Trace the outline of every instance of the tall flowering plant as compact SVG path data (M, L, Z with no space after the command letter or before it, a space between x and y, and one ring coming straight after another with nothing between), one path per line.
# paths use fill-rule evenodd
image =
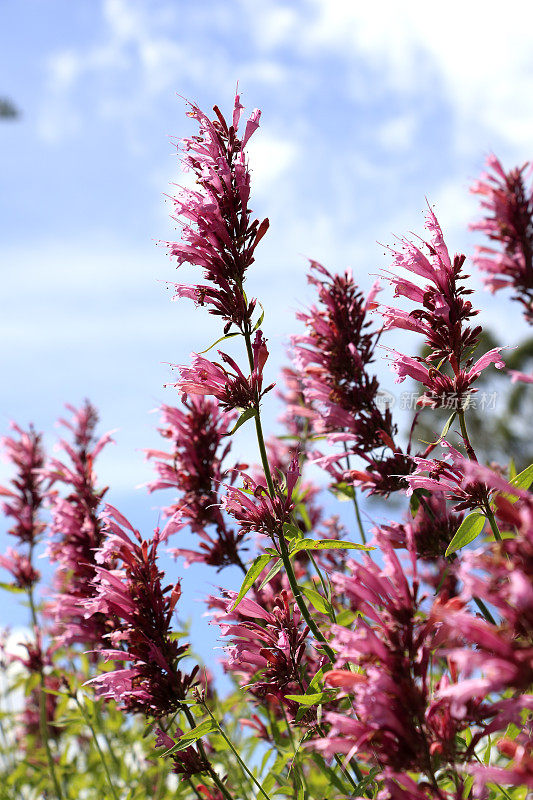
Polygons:
M181 189L172 200L182 238L166 245L172 258L203 270L201 285L174 284L175 299L187 298L221 318L221 342L234 338L235 355L219 350L217 359L194 353L170 387L176 402L161 406L162 449L146 451L156 473L147 490L171 492L160 526L147 539L115 507L105 504L93 463L110 438L95 435L96 412L90 403L74 410L61 456L46 460L38 434L18 428L3 444L16 476L2 492L16 545L0 561L11 575L10 589L28 592L34 636L15 656L4 646L3 663L25 675L28 699L5 738L1 769L21 797L89 797L227 800L255 799L342 800L364 796L378 800L525 800L533 786L533 538L533 464L517 475L513 464L482 464L468 429L468 414L480 375L493 366L503 369L502 346L474 358L481 335L463 254L452 255L434 211L428 208L425 239L403 239L391 250L393 266L382 278L393 288L394 304L378 303L378 283L365 295L350 270L338 276L312 261L309 278L317 300L297 317L305 329L291 340L292 366L283 370L281 434L264 439L262 411L270 388L264 311L258 299L246 293L257 248L269 227L250 211L251 179L246 146L260 125L256 109L244 124L239 94L228 118L215 105L213 118L189 104L198 132L178 145L183 167L195 177L195 189ZM528 243L531 210L522 170L506 174L495 159L496 176L477 186L493 216L482 226L505 252L487 256L493 289L499 269L528 311ZM207 613L221 640L220 661L234 691L221 698L210 670L197 662L180 619L182 566L213 568L222 584L207 597ZM405 442L374 369L383 347L399 382L411 379L419 386L417 407L450 410L448 423L432 442L418 442L416 412ZM322 488L308 477L313 463L327 470L334 496L354 501L358 534L323 503ZM48 527L48 555L55 569L52 589L39 607L34 590L40 578L33 559ZM245 464L232 456L232 435L246 424L255 427L258 464ZM370 525L364 513L393 494L405 504L404 516ZM388 347L389 330L413 333L427 348L421 356ZM178 561L177 574L167 578L160 559L164 549ZM26 755L13 766L9 736ZM184 547L184 531L198 544Z

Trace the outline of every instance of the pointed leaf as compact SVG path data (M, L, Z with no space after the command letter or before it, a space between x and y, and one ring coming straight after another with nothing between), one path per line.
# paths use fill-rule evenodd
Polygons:
M484 515L478 512L473 512L464 518L456 533L447 548L444 556L448 556L458 550L475 540L481 533L484 527L486 520Z
M323 540L316 540L305 538L300 540L296 541L290 555L292 557L297 553L303 550L324 550L341 549L372 550L375 548L368 546L340 540L331 540L327 539Z
M299 695L293 694L285 695L285 698L304 706L311 706L328 701L335 697L335 692L327 691L329 692L323 692Z
M261 308L262 312L258 319L253 328L252 333L258 330L263 322L265 314L264 308L263 308L262 304L258 301L257 301Z
M316 610L327 615L328 611L328 605L326 599L320 595L317 590L306 587L301 587L301 591L305 594L306 597Z
M231 431L229 431L227 435L230 436L234 434L246 421L256 415L256 410L253 408L248 408L243 411L239 417Z
M533 481L533 463L525 469L510 480L510 484L522 490L527 491L530 487Z
M272 556L269 554L264 554L256 557L246 575L235 602L230 610L234 610L245 596L259 575L267 564L272 560Z
M202 737L215 731L216 729L211 719L208 719L201 723L192 730L180 736L178 742L169 749L162 752L161 756L165 757L174 753L185 749L189 747L196 741Z
M240 335L240 332L232 332L234 333L229 333L221 337L211 344L209 347L202 351L199 351L199 355L205 354L218 344L223 341L234 337Z
M279 572L283 564L282 558L278 558L270 570L267 575L261 583L259 587L259 591Z

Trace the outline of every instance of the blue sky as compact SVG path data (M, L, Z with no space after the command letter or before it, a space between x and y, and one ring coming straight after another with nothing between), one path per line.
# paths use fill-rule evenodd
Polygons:
M1 123L0 262L2 289L0 296L0 431L7 432L10 418L45 430L50 443L64 402L78 403L88 395L100 409L103 429L118 428L117 443L101 460L101 479L112 486L110 498L146 532L157 523L156 501L134 488L151 477L140 449L157 444L150 408L174 398L163 386L169 375L168 362L182 363L217 337L217 323L187 303L170 303L163 281L192 277L185 268L179 278L157 241L176 237L163 196L179 178L179 164L170 139L193 132L180 94L209 109L215 102L229 112L238 80L246 108L262 108L262 124L250 147L254 211L272 221L249 280L249 294L257 295L265 306L273 377L284 359L284 343L294 327L293 313L312 299L305 281L306 257L314 257L336 271L351 266L363 287L388 262L379 244L409 230L421 231L425 195L434 203L451 249L471 252L476 239L466 228L478 211L467 187L480 172L486 153L496 151L508 167L529 159L533 151L533 61L531 4L512 0L493 17L486 2L451 2L439 7L426 2L301 0L295 2L143 0L2 0L0 7L0 93L11 97L23 112L18 121ZM483 320L511 344L527 333L517 310L483 293ZM186 612L199 615L192 601L216 575L185 573ZM237 442L247 457L254 458L252 438L244 430ZM390 371L379 365L386 387L395 389ZM269 403L265 415L273 421L277 409Z

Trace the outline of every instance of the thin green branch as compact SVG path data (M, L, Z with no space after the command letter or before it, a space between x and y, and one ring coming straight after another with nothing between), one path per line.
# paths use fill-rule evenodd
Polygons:
M63 800L63 794L59 780L56 771L53 757L50 746L50 742L49 727L47 719L46 702L46 689L44 669L41 661L39 668L39 676L40 680L39 691L39 726L41 738L44 746L49 770L57 800ZM39 629L37 614L33 592L33 586L28 587L28 597L32 623L35 635ZM29 558L31 563L33 552L33 544L30 548Z
M79 700L76 691L72 692L69 696L74 700L83 717L86 724L91 732L92 737L106 775L107 781L111 790L114 800L119 800L119 798L113 783L105 757L99 743L98 738L91 719L84 706Z
M253 782L265 799L270 800L269 796L241 758L238 752L231 741L227 736L214 716L205 702L206 701L201 701L203 707L210 717L218 731L235 756L241 768Z

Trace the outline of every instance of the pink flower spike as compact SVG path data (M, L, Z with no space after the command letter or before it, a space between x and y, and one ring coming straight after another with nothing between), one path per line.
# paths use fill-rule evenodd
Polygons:
M250 175L246 153L247 142L259 125L260 112L255 110L248 121L241 141L237 133L243 107L237 92L229 125L218 107L214 107L216 117L211 121L195 104L190 103L189 115L196 120L199 129L197 134L179 143L183 169L194 174L195 189L182 188L172 200L175 208L175 218L181 225L181 241L167 244L171 256L177 259L178 266L188 263L202 269L208 285L191 286L177 285L175 297L189 297L199 305L208 305L210 313L220 316L225 322L225 334L234 325L241 333L250 326L256 303L255 299L247 300L243 290L247 270L254 261L254 251L269 227L268 218L261 221L254 219L248 205L250 194Z
M533 383L533 375L523 373L519 371L513 370L508 371L511 376L511 382L514 383L518 382L529 383Z
M493 154L487 158L488 171L471 187L471 192L482 196L481 206L485 214L483 218L470 226L472 230L477 230L487 235L491 242L497 244L498 250L491 247L478 247L473 262L486 274L485 283L492 292L508 287L514 290L513 298L523 305L525 318L529 323L533 323L533 185L527 163L506 173L499 161Z

